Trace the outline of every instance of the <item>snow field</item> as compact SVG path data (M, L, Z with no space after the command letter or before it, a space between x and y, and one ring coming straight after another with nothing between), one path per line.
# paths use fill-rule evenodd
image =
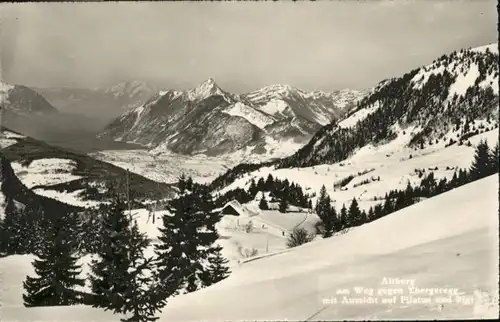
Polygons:
M429 319L498 317L498 308L493 299L485 301L483 294L498 294L497 278L498 274L498 182L495 175L477 182L469 184L399 211L376 221L356 228L346 234L310 243L277 255L245 263L227 279L204 290L173 299L161 317L167 320L190 321L202 319L208 321L256 319L261 320L305 320L313 316L313 320L368 319L399 319L406 318ZM407 304L400 299L396 304L333 304L328 301L334 297L343 298L336 293L341 289L348 289L353 293L353 287L380 288L383 277L412 279L419 288L456 288L457 294L452 302L441 306L434 302L426 304ZM196 310L187 309L196 302ZM408 294L408 288L402 287Z
M76 167L76 163L72 160L53 158L47 158L43 159L38 159L33 161L26 167L18 162L11 162L12 167L17 177L29 188L41 185L52 185L66 182L82 178L80 176L76 176L71 173Z
M405 189L408 179L413 186L421 181L414 169L425 169L425 175L433 171L437 180L445 177L451 179L455 169L464 168L469 168L473 159L475 146L484 138L492 148L498 141L498 128L469 138L472 147L454 145L444 148L444 146L430 146L420 150L415 150L404 147L409 138L410 130L404 136L402 132L398 138L384 145L374 146L368 145L357 151L348 160L329 165L322 165L304 168L275 169L271 167L265 167L245 175L218 192L222 194L236 188L248 188L253 177L257 181L261 178L266 179L269 174L281 180L287 179L300 185L306 193L319 195L320 188L325 185L328 193L335 202L337 209L344 203L348 206L354 196L360 203L360 207L365 210L374 204L373 197L382 197L392 189ZM354 179L345 186L347 190L334 189L333 184L354 174ZM364 180L380 177L380 181L375 181L354 187ZM358 176L360 172L368 173ZM316 196L313 200L314 205L316 201Z
M160 321L274 320L286 320L391 319L433 319L498 318L498 300L494 297L498 292L498 177L494 175L487 178L458 188L399 211L368 224L353 229L346 234L312 242L287 251L243 263L225 280L206 289L172 298L160 315ZM85 306L26 308L22 307L22 281L33 272L31 255L16 255L0 259L2 321L66 321L103 321L118 321L119 315ZM456 289L452 302L441 305L437 303L409 304L399 297L395 304L369 304L362 302L355 304L342 304L343 298L363 298L355 294L354 287L387 291L401 289L408 293L409 289L405 285L381 286L384 278L394 278L412 280L418 288ZM144 210L134 211L138 219L143 218ZM152 232L152 226L142 226L145 231ZM88 262L90 258L85 256L81 262ZM333 298L338 298L339 303L333 304ZM350 295L345 295L345 289L351 291ZM427 297L419 293L413 297ZM344 290L344 295L338 294L338 290ZM433 299L437 296L426 296Z

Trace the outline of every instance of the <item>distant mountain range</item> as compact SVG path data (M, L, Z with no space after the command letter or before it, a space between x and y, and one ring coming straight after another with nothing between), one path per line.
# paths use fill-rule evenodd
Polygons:
M306 143L318 129L348 112L365 93L353 90L344 90L331 93L319 92L308 92L285 85L276 85L263 88L246 94L236 95L225 91L219 87L213 79L208 79L197 87L187 91L179 91L175 90L161 91L144 104L125 113L108 125L104 131L99 134L98 138L110 138L118 141L138 143L161 151L162 149L184 154L192 154L203 153L209 155L218 155L249 147L253 148L255 153L265 153L268 140L278 141L291 140L301 143Z
M112 141L96 140L95 135L104 128L110 119L98 114L94 115L87 113L89 115L74 113L72 111L56 109L42 94L32 88L21 85L13 85L0 82L0 104L1 108L0 121L1 125L34 138L59 146L83 152L87 152L102 148L117 148L124 145L128 148L134 148L133 146L122 144L117 145L117 142ZM123 98L123 90L130 93L132 98L138 95L138 89L131 86L116 86L106 89L108 97ZM82 106L88 106L93 107L92 102L87 101L88 96L82 95ZM122 113L123 109L118 112L114 112L111 119ZM60 93L66 93L66 89L62 89ZM91 90L82 90L83 93Z
M219 177L212 183L212 188L223 188L244 174L257 170L262 167L289 168L303 168L317 165L341 163L360 150L369 151L375 147L390 144L415 150L427 148L443 149L455 144L462 145L467 143L470 137L499 128L499 63L498 44L491 44L483 47L464 49L443 55L428 65L414 69L399 77L383 80L358 102L357 106L337 121L330 123L318 130L310 140L293 154L284 158L260 164L240 164Z
M159 89L148 83L141 81L130 81L126 82L122 82L110 87L89 89L83 88L32 88L47 99L48 102L62 112L83 115L89 118L93 118L96 125L102 128L126 110L140 106L157 93Z

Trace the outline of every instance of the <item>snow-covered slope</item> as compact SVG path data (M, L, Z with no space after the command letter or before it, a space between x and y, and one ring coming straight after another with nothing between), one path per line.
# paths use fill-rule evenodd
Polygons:
M484 138L492 148L498 141L499 129L495 129L468 138L471 145L453 145L446 147L444 142L416 150L405 146L411 138L411 131L400 132L397 138L390 142L376 146L368 145L358 150L350 157L340 162L300 168L277 168L273 166L262 167L256 170L243 174L231 183L215 191L222 193L238 188L248 189L253 178L256 182L261 178L266 179L269 174L278 179L286 179L301 186L307 193L319 195L321 187L325 185L328 193L332 198L337 209L341 208L343 204L349 205L354 196L358 201L361 208L367 209L379 202L373 199L382 197L392 189L405 189L408 181L413 185L420 183L421 178L416 170L424 170L425 174L433 172L437 181L441 178L451 179L455 170L462 168L469 168L473 160L475 146ZM333 185L350 176L355 177L341 188L335 189ZM317 197L312 197L313 205Z
M346 113L363 94L362 92L344 90L332 93L315 92L309 93L286 86L272 86L247 94L235 95L222 90L213 79L209 79L195 88L187 91L168 90L159 92L156 96L141 106L124 114L108 125L104 131L99 134L99 138L110 138L120 141L137 143L154 148L158 151L171 151L176 153L189 154L205 153L211 155L218 155L230 153L252 146L259 145L259 150L268 149L267 138L279 141L293 139L303 144L319 128Z
M222 111L230 115L242 117L248 120L249 122L262 129L265 129L266 126L271 124L275 121L270 116L260 112L259 111L240 102L238 102L228 107L226 110Z
M173 298L159 316L161 321L172 321L309 320L438 319L463 319L498 318L498 223L498 176L492 176L448 192L354 229L345 234L309 243L286 252L249 261L235 268L229 278L208 288ZM2 317L6 321L66 321L69 315L72 321L118 321L119 316L95 308L82 306L26 308L22 307L22 281L33 272L31 264L33 257L16 255L0 259Z
M468 49L442 56L429 65L411 71L402 76L381 82L364 98L359 102L358 107L337 124L332 123L319 130L310 141L294 155L282 161L280 167L299 167L340 161L345 159L359 148L369 145L383 144L396 138L403 131L411 132L407 145L411 147L422 147L444 142L451 144L458 142L465 142L467 138L481 131L498 128L498 74L499 74L497 45L491 45L478 50Z
M107 198L107 187L113 185L119 189L121 182L125 181L127 176L126 169L120 168L85 155L76 153L52 146L29 137L18 134L4 128L0 128L0 142L2 149L2 154L9 160L14 173L25 186L33 190L38 194L77 206L93 205ZM172 192L171 187L151 180L131 172L129 176L131 188L139 199L160 198L170 196Z
M463 318L498 317L498 298L487 300L487 296L498 296L498 181L495 175L465 186L407 208L376 221L357 228L343 235L307 244L285 253L253 261L243 265L227 279L209 288L173 299L162 315L161 319L178 321L265 320L283 320L406 319ZM441 293L430 295L423 290L430 288L437 292L449 289L456 293L450 296L451 303L437 304L438 297L449 298ZM409 285L384 285L384 278L410 281L416 289L409 290ZM395 304L381 304L383 297L392 300L395 294ZM406 302L419 298L431 303L418 304ZM368 304L370 293L373 301L378 297L379 304ZM356 294L357 287L366 289L364 294ZM346 298L358 303L345 303ZM190 309L195 303L196 310Z
M216 242L223 247L222 252L223 256L229 260L229 265L235 269L243 262L252 258L266 256L287 250L286 242L289 235L294 228L304 228L314 235L314 224L318 221L318 217L314 214L310 214L306 212L293 212L284 214L273 210L265 211L261 211L253 201L251 203L240 205L243 215L239 216L226 215L215 225L221 237ZM132 216L137 220L140 230L148 235L152 240L153 244L157 242L159 234L158 228L162 225L161 216L169 212L160 210L151 212L145 209L135 209L131 211ZM253 227L247 230L248 224ZM155 217L154 223L153 216Z
M63 215L69 212L76 212L82 210L77 206L71 205L68 203L61 200L55 200L50 198L46 198L35 193L20 180L13 169L11 164L2 151L0 153L0 218L4 217L4 213L8 200L13 201L15 206L18 208L29 206L41 207L43 209L51 209L51 211L56 211L58 214Z

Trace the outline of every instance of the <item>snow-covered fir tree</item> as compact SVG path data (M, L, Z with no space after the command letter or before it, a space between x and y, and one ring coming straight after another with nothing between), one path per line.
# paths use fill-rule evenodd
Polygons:
M103 221L102 247L97 254L97 258L93 259L91 265L91 273L89 277L91 284L93 296L92 306L122 312L125 304L125 295L128 289L127 272L131 265L131 261L129 257L130 237L129 227L131 222L125 212L125 204L117 195L113 200L104 216Z
M5 236L6 236L4 232L4 222L2 218L0 218L0 257L3 257L7 255L6 248L7 245L6 244L4 240Z
M315 211L320 219L320 221L316 227L317 229L317 233L320 233L325 238L331 237L333 234L336 227L337 217L335 210L331 205L331 200L329 196L326 191L324 184L320 190L320 194L317 202Z
M491 152L490 157L490 162L492 173L494 173L498 172L499 168L499 160L500 156L499 147L499 143L498 140L495 146Z
M103 234L102 229L102 218L101 214L105 212L104 207L102 210L94 209L87 210L83 219L82 220L82 243L81 247L83 252L89 254L94 254L99 252L101 247Z
M33 204L32 204L25 207L20 213L20 220L22 228L20 231L21 235L20 236L23 248L25 253L39 254L44 244L44 234L48 228L50 230L51 220L50 215L46 215L41 207ZM68 233L73 239L74 237L71 231L72 227L70 222L72 218L69 214L65 219L68 221Z
M288 209L288 203L286 199L285 198L281 198L283 199L280 199L279 206L279 211L282 213L286 213Z
M222 248L219 246L214 246L214 253L210 254L208 258L209 264L204 275L202 279L204 286L209 286L218 282L228 277L231 272L228 266L229 261L222 256Z
M144 258L144 251L151 241L144 234L140 233L136 223L132 223L129 215L125 213L125 203L116 195L107 212L103 217L102 229L103 229L102 242L97 253L97 259L92 260L90 277L93 295L92 305L116 312L125 314L129 317L121 320L128 322L148 322L158 320L154 313L166 304L159 296L152 276L153 264L153 258Z
M126 279L128 282L128 288L124 295L125 301L123 311L130 315L128 318L122 319L123 322L149 322L159 320L155 315L158 310L167 303L160 299L156 284L153 279L152 271L153 269L153 257L147 258L144 255L144 250L149 246L151 241L145 234L140 232L136 223L134 220L130 232L130 240L129 257L131 265L127 271Z
M349 221L347 209L344 203L341 209L339 217L340 220L339 227L341 227L341 229L344 229L351 226L349 226Z
M354 197L349 208L348 217L348 223L349 227L353 227L358 226L364 223L363 220L363 216L356 199Z
M23 295L24 305L28 307L37 306L52 306L77 304L82 302L82 298L79 292L75 290L75 286L83 286L85 281L77 276L81 273L80 266L76 264L78 259L75 255L76 251L76 244L71 232L71 228L72 221L68 220L64 215L51 220L44 235L44 241L33 264L35 271L36 277L32 277L28 276L23 284L26 293Z
M4 217L2 224L2 233L0 236L0 247L3 252L8 255L11 254L24 254L25 250L23 246L24 242L22 238L22 231L24 228L21 222L21 212L16 209L14 202L10 197L6 202L5 212Z
M485 177L490 174L491 174L494 167L491 163L492 159L490 153L489 147L486 141L480 141L475 151L474 160L471 166L470 171L470 175L472 180L476 180Z
M268 203L265 196L264 192L262 192L262 196L259 202L259 208L262 210L268 210L269 208Z
M170 201L168 209L170 213L163 216L163 226L159 228L160 232L159 243L155 245L156 261L157 266L155 279L161 286L162 298L165 299L183 291L190 292L210 283L210 276L207 272L207 265L210 261L211 255L218 253L218 248L214 243L219 237L214 225L220 220L219 215L212 212L215 207L212 197L207 186L194 186L192 191Z

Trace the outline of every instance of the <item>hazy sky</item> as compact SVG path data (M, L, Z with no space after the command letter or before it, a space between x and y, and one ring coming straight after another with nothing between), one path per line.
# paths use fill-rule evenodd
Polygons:
M398 76L411 69L430 62L439 56L457 49L482 45L497 41L496 1L407 1L403 3L384 1L331 1L296 3L289 2L205 3L180 2L148 3L35 3L0 5L2 18L0 43L3 81L40 87L61 86L94 87L107 85L123 80L142 79L156 82L163 87L184 89L195 85L212 76L223 89L238 93L277 83L287 84L309 90L332 90L344 88L367 88L388 77Z

